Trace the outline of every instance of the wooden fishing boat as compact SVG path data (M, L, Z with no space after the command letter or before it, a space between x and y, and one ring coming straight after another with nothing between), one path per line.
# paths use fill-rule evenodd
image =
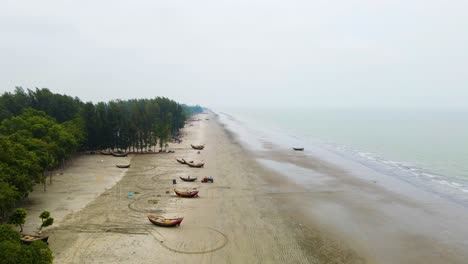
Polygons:
M116 165L116 167L121 168L129 168L130 166L130 164L124 165L118 165L120 164Z
M168 227L180 226L180 225L184 218L176 218L170 219L158 216L149 215L147 216L149 220L149 221L155 225L159 226Z
M203 167L205 163L198 163L196 164L192 162L192 163L189 162L185 164L189 165L188 166L196 168L201 168Z
M128 152L112 152L112 155L115 157L126 157L128 154Z
M294 148L293 146L293 150L298 151L304 151L304 148Z
M177 162L181 163L182 164L186 164L186 161L183 159L176 158Z
M193 182L197 180L197 177L193 178L190 178L190 176L186 178L184 177L179 177L181 180L189 182Z
M22 234L20 240L21 238L22 243L27 244L31 244L32 242L40 240L46 243L48 243L48 240L49 236L35 235Z
M102 151L102 149L99 153L102 155L111 155L113 154L109 151Z
M191 147L194 149L199 150L203 150L205 146L203 145L195 145L191 144Z
M178 196L187 198L198 197L199 190L198 192L198 190L186 191L185 191L174 189L174 191Z

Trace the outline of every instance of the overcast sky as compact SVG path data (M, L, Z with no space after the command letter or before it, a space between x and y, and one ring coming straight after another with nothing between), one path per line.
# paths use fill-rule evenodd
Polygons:
M261 107L281 106L288 107L468 107L468 0L268 0L126 0L54 0L1 0L0 5L0 91L12 91L15 86L48 88L55 92L77 96L86 101L164 96L186 103L199 104L210 107L257 105Z

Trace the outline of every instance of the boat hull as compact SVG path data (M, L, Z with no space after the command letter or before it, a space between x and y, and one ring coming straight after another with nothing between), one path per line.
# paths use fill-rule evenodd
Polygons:
M150 222L157 226L166 227L171 227L180 226L180 225L184 218L167 219L163 218L159 218L149 215L147 216Z
M29 245L30 244L35 241L41 240L42 241L46 243L48 243L48 240L49 236L45 236L29 235L22 235L21 238L22 243Z
M182 180L188 182L193 182L197 180L197 178L190 178L178 177Z
M175 191L176 195L181 197L188 198L198 197L198 195L199 191L189 191L187 192L183 191L179 191L175 189L174 188L174 193Z

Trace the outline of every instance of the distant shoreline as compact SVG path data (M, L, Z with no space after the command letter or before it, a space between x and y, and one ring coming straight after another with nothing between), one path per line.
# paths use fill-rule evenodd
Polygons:
M304 152L294 152L291 147L301 145L295 144L284 148L284 142L278 145L263 131L253 130L251 133L245 123L229 116L221 122L240 146L249 145L248 152L263 166L279 176L280 180L289 182L297 187L293 188L277 185L272 189L281 196L281 202L292 209L296 214L301 215L302 225L309 230L315 230L334 241L342 241L340 248L350 250L362 259L372 263L463 263L468 257L463 248L468 245L468 232L463 223L447 216L456 216L460 219L468 219L468 210L457 203L440 197L436 194L417 187L399 179L390 177L363 165L331 153L327 154L322 151L317 151L309 143ZM409 243L414 250L407 251ZM260 138L256 139L257 134L264 135ZM318 153L328 156L317 157ZM447 244L447 240L453 241Z

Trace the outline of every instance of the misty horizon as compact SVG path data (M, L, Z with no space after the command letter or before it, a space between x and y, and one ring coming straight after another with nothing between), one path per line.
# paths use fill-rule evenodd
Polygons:
M162 96L187 104L196 104L215 109L227 107L273 108L314 108L455 109L466 109L468 96L468 51L468 21L464 13L468 3L461 1L440 2L436 1L379 1L317 1L312 3L300 0L291 2L251 1L222 2L218 1L138 1L67 2L57 1L37 2L33 1L7 2L0 10L0 27L3 37L0 47L1 63L0 92L13 91L17 85L26 89L47 88L53 92L76 96L85 101L101 101Z

